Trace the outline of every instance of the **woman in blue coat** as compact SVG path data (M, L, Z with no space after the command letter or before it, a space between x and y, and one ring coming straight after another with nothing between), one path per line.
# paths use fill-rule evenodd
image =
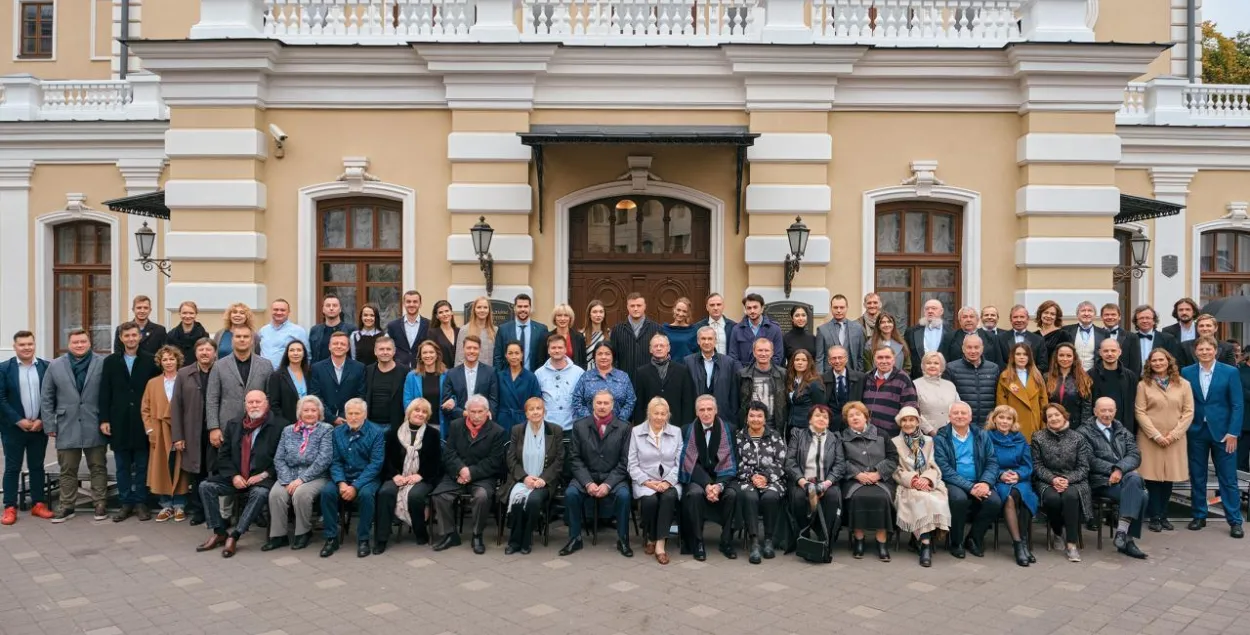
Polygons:
M403 388L403 399L404 411L408 412L409 405L418 398L423 398L432 404L438 404L445 377L446 368L440 345L432 340L424 340L417 346L414 367L406 376ZM435 424L440 428L441 438L445 439L447 427L443 417L444 410L438 408L438 418L430 422Z
M542 397L541 389L535 375L523 366L524 353L520 342L514 341L508 343L504 353L507 367L498 370L499 399L498 411L493 419L506 431L510 431L511 427L526 422L524 406L527 400L533 397Z
M1004 504L1003 515L1012 539L1018 566L1026 566L1036 561L1029 547L1027 536L1023 534L1031 524L1031 518L1037 511L1038 499L1031 482L1033 477L1033 464L1032 453L1028 441L1021 432L1016 411L1010 406L1003 405L995 408L991 413L986 428L995 451L1001 474L994 489ZM1024 505L1029 512L1023 526L1019 517L1019 505Z

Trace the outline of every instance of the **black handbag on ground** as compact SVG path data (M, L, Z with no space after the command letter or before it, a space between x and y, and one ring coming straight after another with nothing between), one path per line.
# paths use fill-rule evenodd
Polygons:
M798 556L811 563L832 563L832 540L823 514L818 507L811 514L805 527L799 532L796 542L796 551Z

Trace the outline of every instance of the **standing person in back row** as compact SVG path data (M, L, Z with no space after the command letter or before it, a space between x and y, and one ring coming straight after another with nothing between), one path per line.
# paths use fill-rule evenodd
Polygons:
M270 322L261 327L256 334L260 355L270 361L273 369L278 368L285 354L287 345L292 341L298 340L302 342L307 350L309 346L309 337L306 329L290 320L290 309L289 304L286 300L279 298L270 305Z
M937 352L946 356L949 351L950 342L953 337L953 331L944 321L944 307L940 300L930 299L923 304L923 318L904 333L904 340L909 348L910 358L910 376L913 380L923 376L922 358L929 353Z
M628 313L627 320L612 327L609 336L609 342L614 353L616 367L627 375L632 383L639 367L650 359L649 347L652 337L662 332L660 325L646 317L646 302L641 293L633 292L626 297L626 306Z
M857 320L863 329L866 342L871 340L876 332L877 319L881 314L882 304L879 295L874 292L868 292L863 299L863 312Z
M136 295L132 301L133 321L139 327L140 333L139 349L151 358L167 342L167 329L162 325L149 320L152 309L152 304L150 298L144 295ZM112 351L122 351L121 331L119 326L115 333Z
M51 522L62 523L74 517L79 483L79 465L85 454L89 469L95 521L106 520L107 483L106 440L100 429L98 403L104 357L94 353L88 331L78 328L68 332L68 352L49 364L42 388L40 407L44 430L55 443L60 476L59 485L60 505Z
M847 319L849 300L842 294L832 296L830 303L830 320L816 330L816 349L817 374L830 371L827 355L828 349L835 345L843 347L849 354L849 363L854 370L863 372L863 354L866 341L864 326L860 321Z
M113 449L118 493L122 508L113 516L113 522L121 522L136 514L140 521L151 520L151 515L145 504L148 494L147 477L150 452L148 439L142 416L142 402L148 381L160 373L153 358L139 350L141 338L139 324L128 322L118 326L123 348L104 358L101 373L101 384L98 406L101 432L107 437Z
M1200 335L1196 328L1196 323L1199 312L1199 307L1193 298L1185 297L1175 302L1171 316L1178 322L1162 329L1163 332L1169 335L1179 343L1195 340Z
M322 322L313 326L309 335L309 342L310 348L308 355L311 365L331 357L329 345L333 334L340 332L350 336L356 329L355 325L344 320L342 314L342 305L340 299L334 293L326 293L322 303Z
M1130 337L1128 347L1123 351L1121 362L1140 377L1146 359L1154 348L1162 348L1171 354L1175 359L1183 360L1183 355L1178 342L1169 335L1157 329L1158 319L1157 312L1149 305L1141 305L1133 311L1133 325L1137 328L1136 337Z
M771 365L784 368L785 364L783 335L780 326L763 314L764 301L761 295L754 293L746 295L742 302L744 313L743 320L737 323L732 330L727 354L741 367L746 367L755 363L755 344L758 339L767 339L772 345Z
M18 331L13 338L15 357L0 364L0 439L3 443L3 494L4 514L0 524L13 526L17 521L19 481L24 458L31 482L39 484L45 483L44 464L48 439L43 426L44 415L40 411L42 386L49 362L35 357L35 336L29 331ZM32 507L30 515L44 519L52 518L53 514L45 502L45 487L32 487L31 492Z
M1182 369L1181 374L1193 389L1194 413L1193 422L1187 436L1193 517L1187 528L1196 531L1205 527L1208 510L1207 496L1208 460L1214 465L1226 521L1230 524L1230 536L1237 539L1244 538L1238 482L1235 464L1238 438L1243 424L1244 400L1239 372L1234 368L1216 361L1217 341L1209 336L1200 336L1195 347L1196 364Z
M546 362L546 340L549 332L547 326L531 319L532 300L529 295L523 293L517 295L514 300L514 319L506 322L498 327L491 365L498 370L509 367L504 355L509 342L518 342L522 345L523 359L522 364L524 369L535 372Z
M707 297L705 307L708 313L708 317L696 323L696 343L698 329L709 327L713 329L713 333L716 339L715 344L715 351L720 355L727 355L729 337L736 323L724 315L724 297L718 293L712 293Z
M404 312L402 316L388 323L385 328L385 334L394 341L395 353L394 362L405 370L410 370L415 362L416 351L419 344L429 337L429 321L420 315L420 309L422 305L422 297L418 290L408 290L403 294L402 303Z

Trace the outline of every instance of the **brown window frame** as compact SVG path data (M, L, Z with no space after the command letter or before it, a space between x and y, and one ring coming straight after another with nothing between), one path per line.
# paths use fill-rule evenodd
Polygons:
M354 286L356 290L356 311L368 301L368 288L396 286L402 295L403 239L402 203L388 199L371 197L349 197L325 200L318 202L316 216L316 253L317 323L322 322L320 308L328 288ZM325 248L324 219L326 212L343 210L347 213L344 240L344 245L352 245L355 231L354 215L356 207L370 207L374 211L372 248L349 247L339 248ZM384 210L396 213L400 218L400 247L396 249L379 248L381 233L380 213ZM394 283L368 282L368 266L377 264L398 265L401 272L400 279ZM351 264L356 266L356 281L325 281L323 270L325 264ZM355 322L356 315L349 315L344 311L344 321ZM383 327L388 316L379 316L379 328Z
M96 291L106 292L112 304L112 285L118 284L112 275L112 230L106 223L85 220L58 224L53 229L53 265L52 269L53 299L53 346L55 357L67 352L60 342L62 332L60 298L62 291L78 291L81 295L81 304L84 323L78 326L94 334L93 326L102 325L112 326L112 306L104 316L94 316L91 312L91 292ZM84 263L80 251L81 243L77 233L87 229L97 232L95 263ZM74 230L73 254L69 262L62 263L59 232ZM92 347L97 353L111 352L112 338L92 336ZM77 275L82 277L83 283L80 287L65 287L60 284L61 275ZM91 276L108 275L111 283L107 288L90 285ZM100 239L101 235L109 240L107 247Z
M53 58L55 50L56 28L56 12L55 3L47 0L37 1L36 0L18 2L18 60L49 60ZM44 24L43 11L44 6L50 8L52 12L51 20L52 24L52 32L47 50L43 49L41 32ZM27 37L27 26L28 22L33 22L35 36ZM26 42L34 40L34 53L26 53ZM28 8L35 8L33 20L27 20L26 13Z
M954 296L954 307L949 307L944 318L948 324L952 324L958 309L962 306L963 260L963 208L957 205L925 201L896 201L877 205L874 216L874 246L879 237L881 217L895 214L899 216L899 252L895 253L876 251L873 275L874 291L878 293L904 291L911 293L908 321L915 321L921 314L925 300L921 297L924 291L935 292L951 292ZM906 242L906 213L926 213L925 251L918 253L903 252ZM931 220L936 216L950 216L954 230L954 253L941 253L933 251L934 224ZM876 271L882 268L907 268L911 270L911 284L909 288L895 287L879 287L876 283ZM921 271L927 268L954 268L954 283L952 287L934 288L921 287ZM899 323L897 328L904 329L911 325Z
M1232 295L1243 285L1250 284L1250 267L1245 271L1224 272L1215 270L1217 259L1215 246L1220 235L1227 235L1232 239L1230 257L1234 269L1238 268L1240 256L1238 236L1250 236L1250 232L1228 229L1217 229L1204 232L1200 235L1198 260L1200 277L1199 288L1195 294L1201 303L1205 304L1202 287L1210 284L1219 285L1220 291L1217 297ZM1235 325L1220 321L1217 334L1220 339L1226 339L1230 337L1244 338L1250 334L1240 323ZM1201 249L1208 236L1212 242L1212 254L1208 257L1202 256Z

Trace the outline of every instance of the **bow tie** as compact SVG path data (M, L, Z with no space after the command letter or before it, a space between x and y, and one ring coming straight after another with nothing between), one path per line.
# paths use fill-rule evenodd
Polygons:
M1153 334L1149 333L1137 333L1138 338L1143 339L1149 340L1153 340Z

